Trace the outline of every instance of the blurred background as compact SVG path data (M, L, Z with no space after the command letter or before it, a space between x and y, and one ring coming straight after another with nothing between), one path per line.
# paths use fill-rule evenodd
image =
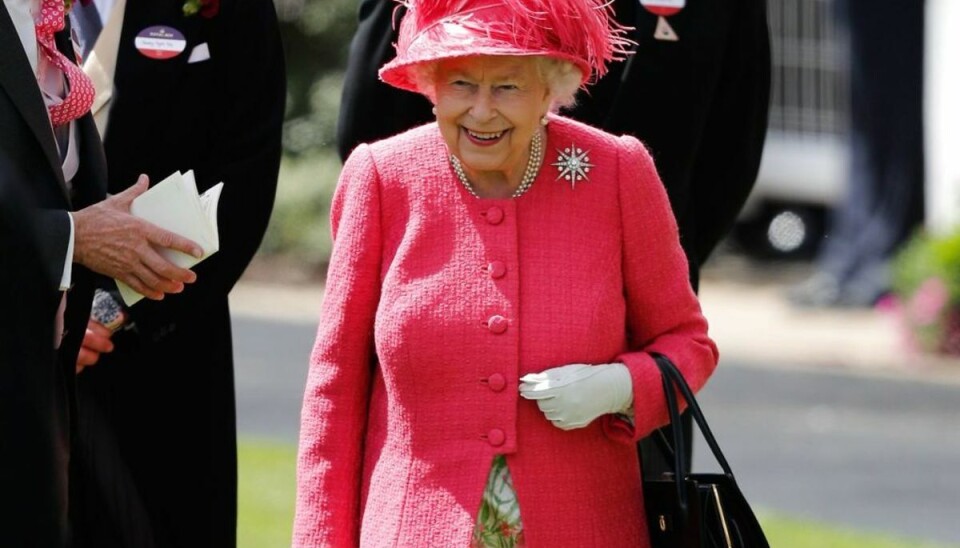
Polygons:
M849 53L833 0L768 0L773 59L773 89L767 142L757 184L735 230L704 269L700 297L721 351L721 366L701 397L705 411L748 499L760 513L773 547L960 546L960 338L960 237L954 229L960 209L959 108L953 103L960 92L960 40L949 31L960 25L960 4L954 0L926 0L924 63L925 178L914 182L925 190L925 222L893 256L889 289L869 307L798 307L787 298L790 290L814 274L817 250L830 237L830 213L848 193ZM356 22L357 0L275 0L285 41L289 90L280 183L273 217L259 255L230 297L234 320L241 455L240 546L289 546L299 408L330 244L327 210L340 168L334 142L344 63ZM696 469L714 467L703 443L696 448Z

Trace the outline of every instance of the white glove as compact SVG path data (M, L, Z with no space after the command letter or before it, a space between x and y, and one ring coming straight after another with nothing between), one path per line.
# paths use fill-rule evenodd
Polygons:
M539 408L554 425L563 430L569 430L584 427L603 414L625 412L633 403L632 379L626 366L620 363L595 365L571 364L549 369L539 373L528 374L520 378L520 395L529 400L535 400Z

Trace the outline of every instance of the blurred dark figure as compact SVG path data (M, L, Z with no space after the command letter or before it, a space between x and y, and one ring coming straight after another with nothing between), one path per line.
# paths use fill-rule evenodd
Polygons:
M654 39L659 17L635 0L613 0L617 21L634 29L629 37L637 42L636 51L627 61L612 64L608 73L586 93L581 92L576 106L564 114L615 134L630 134L640 139L651 151L679 225L681 243L689 261L692 286L698 288L700 267L732 227L756 179L766 132L770 85L770 53L765 1L759 0L695 0L675 14L665 18L678 40ZM399 21L403 12L394 0L360 0L358 30L351 43L337 133L338 149L342 160L360 143L369 143L432 120L431 105L424 97L393 88L378 80L377 70L394 56L395 31L392 21ZM643 449L645 463L658 452ZM645 468L649 471L661 468L651 461Z
M812 307L870 307L890 289L889 263L893 254L923 220L923 139L922 122L924 1L901 2L893 0L841 0L837 8L848 31L850 54L850 146L849 187L844 200L832 213L828 235L818 252L815 274L788 292L789 299L794 305Z

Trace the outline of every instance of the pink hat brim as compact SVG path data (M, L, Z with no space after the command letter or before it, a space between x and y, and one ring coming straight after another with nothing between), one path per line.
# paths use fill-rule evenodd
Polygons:
M451 59L484 56L544 56L571 62L581 71L581 84L585 83L591 74L590 66L583 59L551 50L525 49L472 31L459 25L451 24L439 24L421 34L403 51L379 70L379 76L385 83L398 88L419 93L425 93L420 88L412 70L415 66Z

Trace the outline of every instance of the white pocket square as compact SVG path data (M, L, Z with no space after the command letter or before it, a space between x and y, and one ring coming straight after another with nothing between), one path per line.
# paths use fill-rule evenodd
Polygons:
M203 43L198 45L193 48L188 59L188 64L196 63L205 61L210 59L210 55L209 48L207 43Z

